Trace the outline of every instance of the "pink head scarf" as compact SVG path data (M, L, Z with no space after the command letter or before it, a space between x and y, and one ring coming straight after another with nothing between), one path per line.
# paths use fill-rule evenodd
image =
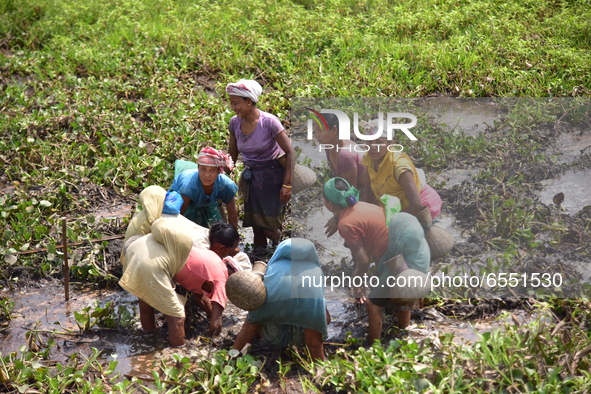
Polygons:
M198 156L197 161L198 165L218 167L221 174L224 170L224 167L228 167L230 171L234 168L233 161L229 155L210 147L206 147L201 150Z

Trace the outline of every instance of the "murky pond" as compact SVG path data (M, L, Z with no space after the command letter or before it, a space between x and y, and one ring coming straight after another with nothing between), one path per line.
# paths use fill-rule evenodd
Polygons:
M224 327L221 337L214 339L214 343L210 345L208 338L202 337L190 338L185 346L180 348L169 347L165 328L160 328L153 332L143 332L138 321L138 305L137 298L122 290L97 290L72 283L69 302L64 300L64 291L58 282L42 282L38 288L23 289L9 294L15 304L9 329L0 334L0 347L3 353L17 352L22 346L27 344L27 333L32 332L37 333L44 344L52 336L56 341L56 345L51 348L50 356L52 360L63 362L73 353L91 354L91 348L96 348L102 351L101 357L106 360L118 359L119 363L116 370L124 374L138 375L150 370L153 360L166 359L176 353L198 358L206 357L209 352L220 348L225 337L233 339L240 329L247 313L228 302L223 319ZM104 307L107 302L113 302L116 311L120 304L136 315L135 323L131 328L108 329L93 327L81 334L77 322L75 313L84 313L84 308L91 307L89 314L97 309L96 301L99 307ZM330 324L329 337L333 337L340 333L338 323L347 319L346 301L342 294L327 294L327 305L334 324Z
M473 168L469 169L452 169L443 171L436 175L435 179L435 183L442 186L442 188L447 189L451 189L455 186L460 185L465 182L470 182L474 176L475 176L482 170L479 168Z
M453 215L446 212L442 211L433 222L433 224L445 230L452 235L455 243L465 242L467 238L464 233L464 229L457 224Z
M588 152L591 148L591 131L580 133L576 133L572 132L560 134L550 147L547 149L546 153L550 155L556 155L559 163L570 163L576 160L577 157L583 153Z
M332 213L323 206L321 208L312 213L308 218L305 226L307 229L305 238L312 240L316 243L319 258L322 263L326 263L332 261L340 262L343 258L351 260L351 255L349 249L344 246L344 240L339 236L338 232L333 235L329 238L325 233L326 229L325 226L329 219L333 217Z
M470 321L464 321L446 317L442 315L433 308L427 308L420 312L425 318L425 319L410 326L408 329L410 336L419 339L427 337L436 337L446 334L450 334L454 336L453 342L460 344L472 344L478 341L484 333L502 329L507 325L522 325L533 321L540 316L521 310L514 310L504 315L495 318L477 319Z
M548 180L541 182L543 188L538 194L540 201L548 205L554 204L553 199L558 193L563 193L564 199L560 205L563 210L572 215L586 206L591 204L591 196L589 184L591 186L591 169L580 171L568 171L558 178Z
M187 354L193 356L206 354L209 349L200 343L200 338L192 338L183 348L173 348L169 347L166 331L162 327L153 332L143 332L138 321L138 303L137 298L122 290L96 290L75 284L71 286L70 301L64 301L64 289L56 282L42 282L38 288L29 288L14 292L10 296L15 304L9 329L0 335L0 347L3 353L16 352L27 343L27 332L39 333L42 340L45 344L51 335L57 340L50 353L50 358L57 361L65 361L70 354L78 352L89 356L92 347L102 350L102 358L109 360L116 358L119 362L117 370L125 374L133 374L142 373L149 369L153 360L168 357L175 353ZM109 301L115 306L115 312L120 305L136 316L135 324L129 328L109 329L93 327L81 334L78 325L75 313L85 314L84 309L90 307L89 314L104 306ZM224 327L223 336L231 332L236 335L247 313L229 304L224 314Z
M169 348L165 327L152 332L143 332L137 319L133 327L108 330L93 328L80 335L74 311L80 313L87 307L96 308L95 301L101 306L110 301L138 314L137 299L121 289L101 290L80 285L72 285L70 302L63 301L63 287L55 282L40 282L38 288L24 288L12 293L5 292L15 303L14 316L8 329L0 333L0 346L2 353L14 352L27 343L27 332L35 332L45 343L51 334L57 340L50 353L52 360L63 361L71 354L78 352L88 355L93 347L103 351L102 357L108 361L117 357L119 373L134 375L147 374L154 360L167 359L176 352L196 359L208 357L209 352L228 346L240 328L247 314L229 303L224 313L224 329L221 336L212 342L204 336L191 337L183 348ZM472 343L478 339L478 334L501 328L506 324L515 324L514 317L465 321L451 319L438 313L432 308L427 308L414 316L408 332L411 337L420 338L448 333L455 334L457 342ZM437 123L447 125L448 129L460 128L471 136L487 131L501 115L495 105L467 101L454 107L446 101L426 101L418 103ZM325 233L325 224L333 215L318 202L311 202L303 219L298 219L298 225L305 229L304 236L315 242L322 265L351 269L351 255L338 233L329 238ZM342 343L348 331L352 331L357 337L367 333L367 318L364 308L359 308L343 289L327 289L325 294L332 321L329 327L328 343ZM556 194L565 193L561 208L567 213L573 215L591 202L588 186L591 182L591 169L565 172L560 178L544 181L538 197L543 204L551 205ZM451 169L435 174L427 174L437 188L449 190L474 178L481 168ZM562 155L565 162L569 162L591 146L591 138L585 134L571 134L559 137L555 151ZM312 167L321 167L326 158L314 142L295 139L293 145L301 150L299 161L306 160ZM457 224L454 215L444 210L434 223L452 234L456 244L466 242L466 230ZM127 203L97 209L96 219L109 219L129 216L135 208ZM240 229L242 250L249 248L253 241L252 229ZM515 309L512 313L521 323L530 321L534 316ZM4 193L10 193L13 186L3 183L0 187ZM588 265L581 263L580 271L591 275ZM488 257L484 252L477 256L482 262ZM322 170L317 168L319 177Z
M134 205L128 204L118 204L120 205L110 206L104 207L98 210L94 215L97 220L102 219L113 219L122 218L127 216L131 216L134 209Z
M495 121L500 121L501 117L500 111L494 100L488 99L467 99L444 97L431 97L413 100L414 104L426 112L423 114L428 117L434 122L447 131L460 130L468 134L473 136L484 132L495 127Z

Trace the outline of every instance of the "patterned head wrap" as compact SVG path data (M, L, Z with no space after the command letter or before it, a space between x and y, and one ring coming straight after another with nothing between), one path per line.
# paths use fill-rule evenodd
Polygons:
M226 92L230 95L234 95L251 99L254 103L258 102L258 98L262 92L262 88L260 84L253 80L242 79L235 83L229 83L226 88Z
M210 147L206 147L201 150L198 156L197 161L198 165L219 167L219 172L222 173L224 167L228 167L230 171L234 168L233 161L229 155Z
M359 192L356 188L351 186L344 178L335 177L326 182L324 186L324 194L328 200L341 206L346 208L355 205L359 200ZM335 184L338 179L343 181L347 186L349 190L343 191L337 190Z

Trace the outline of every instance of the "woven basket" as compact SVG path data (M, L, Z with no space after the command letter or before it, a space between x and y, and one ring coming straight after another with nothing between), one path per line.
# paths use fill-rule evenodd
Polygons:
M427 282L428 275L420 271L413 269L407 267L402 254L401 254L384 263L392 275L396 275L396 286L391 286L389 290L390 299L388 304L399 306L412 305L418 299L425 297L430 292L430 283ZM400 272L402 266L407 268Z
M431 261L433 261L444 256L450 252L453 247L454 243L453 237L449 233L443 229L439 227L435 226L430 227L425 229L425 237L429 246L431 254Z
M417 216L418 219L423 228L426 228L432 225L432 219L430 211L428 206L423 206L421 210Z
M227 296L231 302L239 308L248 311L252 311L258 309L264 304L266 297L266 289L263 283L263 279L261 273L257 273L250 271L241 271L230 275L226 283L226 290Z
M263 278L266 271L267 265L268 264L262 261L256 261L253 266L252 271L253 272L263 276Z
M302 165L296 164L292 176L292 194L296 194L308 188L313 185L316 181L316 176L315 172L311 169Z

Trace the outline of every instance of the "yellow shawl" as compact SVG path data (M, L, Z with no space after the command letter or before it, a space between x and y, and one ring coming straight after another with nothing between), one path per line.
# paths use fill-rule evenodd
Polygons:
M151 233L138 239L128 247L126 255L127 267L119 283L121 287L166 315L180 318L185 317L184 300L175 293L175 286L172 278L183 268L193 245L193 240L186 226L179 226L177 221L163 220L157 220L151 228Z
M166 195L166 190L159 186L155 185L148 187L141 192L139 196L139 202L142 206L144 208L133 217L128 226L125 236L125 241L136 235L145 235L150 233L151 226L156 220L162 216L162 212Z

